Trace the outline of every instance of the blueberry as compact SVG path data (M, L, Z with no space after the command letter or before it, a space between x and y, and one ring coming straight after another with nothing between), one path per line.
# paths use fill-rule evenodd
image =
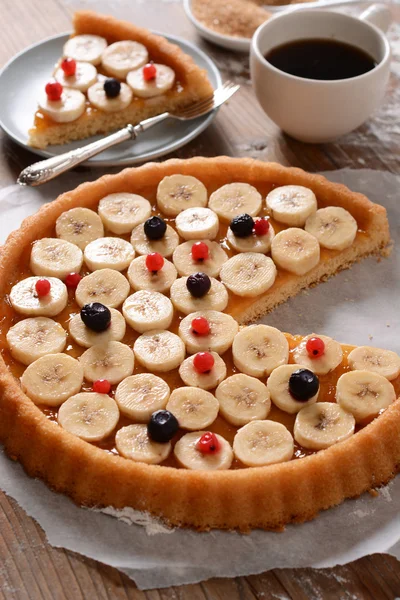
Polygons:
M101 332L107 329L110 324L111 320L111 313L108 307L100 303L95 302L87 304L81 309L81 318L85 325L90 329L97 332Z
M300 401L307 401L317 393L319 389L319 379L313 372L307 369L301 368L292 373L289 380L289 390L294 399Z
M193 297L200 298L204 296L210 289L211 285L211 281L208 275L202 272L198 272L189 276L186 283L186 286L189 292Z
M154 441L160 443L166 443L170 441L177 432L179 428L178 422L175 416L170 412L166 410L158 410L152 414L147 427L149 437Z
M147 220L144 224L144 232L147 238L151 240L158 240L162 238L165 234L167 226L164 220L157 216L153 216Z
M230 228L236 237L247 237L251 235L254 227L254 221L252 217L248 214L244 213L233 218L230 224Z
M107 98L113 98L117 97L120 93L121 88L121 84L117 79L113 78L107 78L104 83L103 87Z

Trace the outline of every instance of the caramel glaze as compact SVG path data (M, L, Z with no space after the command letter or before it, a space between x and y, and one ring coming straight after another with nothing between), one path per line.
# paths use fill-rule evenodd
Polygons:
M11 357L6 340L6 333L11 326L26 317L15 313L6 295L1 312L0 327L0 350L4 360L18 381L26 367ZM344 357L342 363L335 370L320 378L320 386L319 401L335 401L336 382L340 375L349 370L347 356L354 346L342 345ZM214 423L208 429L221 435L232 444L237 428L218 416ZM74 291L69 291L69 298L67 306L64 311L54 318L69 332L68 321L80 310L74 299ZM17 282L32 275L29 268L30 246L22 252L19 266L12 281L9 282L9 289ZM296 415L287 414L273 405L267 418L282 423L292 434ZM225 313L238 314L253 302L253 298L239 297L229 292L229 302ZM122 415L115 431L106 439L95 445L111 453L118 454L115 445L115 433L119 429L133 422ZM177 369L169 373L156 373L166 381L172 390L183 385ZM68 333L67 344L65 353L77 359L86 349L77 345ZM234 254L226 241L227 225L221 224L218 237L222 246L230 257ZM230 348L222 357L227 365L227 377L237 372L232 359L232 353ZM292 351L301 341L303 337L285 334L289 342L290 350L289 362L293 362ZM122 342L132 347L139 334L127 326L127 331ZM57 422L57 409L44 406L39 407L48 419ZM298 459L313 453L295 443L294 459ZM180 321L185 315L175 311L174 319L170 327L171 332L177 333ZM170 455L161 465L179 467L172 451ZM321 260L328 260L338 251L332 251L321 248ZM400 376L392 382L396 392L396 397L400 396ZM286 227L270 219L276 233ZM147 371L136 360L134 374ZM267 183L260 192L265 196L274 186ZM277 279L283 279L289 275L286 271L278 269ZM233 469L245 467L236 458L231 465ZM54 228L43 232L43 236L56 237ZM92 391L92 386L89 382L83 382L82 391ZM152 212L161 216L173 226L174 219L166 218L154 208ZM180 430L172 441L173 445L186 432ZM267 210L264 206L260 214L269 218ZM154 189L147 197L154 202ZM114 398L116 386L113 386L110 396ZM359 229L357 236L366 235ZM87 275L89 271L82 270L81 275ZM130 235L120 236L129 241ZM105 235L114 235L106 231ZM267 378L260 379L265 383Z

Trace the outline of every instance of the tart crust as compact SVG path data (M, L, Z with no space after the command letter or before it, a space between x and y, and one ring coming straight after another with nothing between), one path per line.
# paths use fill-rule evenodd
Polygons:
M203 531L212 528L248 530L253 528L278 529L289 523L311 519L320 511L389 481L400 469L400 400L396 401L381 415L346 441L301 459L271 466L223 471L195 471L136 463L108 453L72 435L47 418L24 393L1 357L0 362L0 437L9 456L20 461L29 475L43 479L53 490L67 494L79 505L129 507L160 517L175 526L191 526ZM259 300L250 299L243 305L231 301L227 310L242 322L255 318L303 288L314 284L368 254L385 254L390 240L385 209L369 201L365 196L349 191L345 186L331 183L321 176L308 174L301 170L253 160L220 157L168 161L162 164L150 163L139 168L127 169L116 175L107 175L94 182L84 184L44 206L34 215L24 220L19 230L11 234L1 252L0 292L4 296L15 279L18 267L26 261L26 250L35 239L52 232L56 218L64 211L77 206L95 207L100 199L109 193L133 190L153 201L158 182L165 176L175 173L190 174L202 180L210 192L231 181L245 181L256 186L297 184L311 188L316 193L320 205L337 205L346 208L357 220L364 233L355 240L351 250L334 253L304 277L286 276ZM4 301L0 316L7 323L13 314L10 306Z
M175 71L180 87L179 92L165 94L148 99L135 98L127 108L114 113L106 113L93 107L71 123L57 123L48 118L35 118L36 125L29 130L28 145L39 148L45 148L49 145L67 143L74 140L83 139L101 133L105 134L129 124L135 125L148 118L166 111L174 111L211 95L213 91L206 72L195 64L194 60L176 45L171 43L163 37L152 33L146 29L138 27L131 23L90 11L77 11L73 17L74 35L87 34L97 35L106 38L109 44L123 40L133 40L142 43L148 50L152 60L168 65Z

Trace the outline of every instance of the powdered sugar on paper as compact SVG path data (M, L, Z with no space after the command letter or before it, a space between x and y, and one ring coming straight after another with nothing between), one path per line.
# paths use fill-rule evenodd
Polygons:
M173 533L174 529L168 527L161 522L145 512L141 512L128 507L121 509L116 509L110 506L102 509L92 509L113 517L129 525L138 525L144 528L148 536L159 534L169 534Z

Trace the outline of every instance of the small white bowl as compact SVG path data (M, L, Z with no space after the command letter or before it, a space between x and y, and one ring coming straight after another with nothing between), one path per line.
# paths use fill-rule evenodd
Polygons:
M224 48L239 52L249 52L251 42L251 38L238 37L234 36L230 36L218 33L206 27L196 19L191 9L191 0L183 0L183 5L186 15L203 38L215 44Z

